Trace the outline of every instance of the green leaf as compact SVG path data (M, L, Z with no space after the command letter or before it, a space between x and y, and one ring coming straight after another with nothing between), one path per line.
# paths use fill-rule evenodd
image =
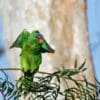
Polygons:
M58 82L60 83L60 77L57 75L56 77Z
M82 70L82 69L84 66L86 62L86 59L78 69L81 70Z
M7 89L6 82L5 80L2 84L2 92L3 92Z
M77 60L75 59L74 67L76 70L77 66Z
M78 74L80 72L77 70L72 70L74 71L70 71L68 74L68 76L72 76Z
M83 68L81 71L83 72L87 70L87 68Z

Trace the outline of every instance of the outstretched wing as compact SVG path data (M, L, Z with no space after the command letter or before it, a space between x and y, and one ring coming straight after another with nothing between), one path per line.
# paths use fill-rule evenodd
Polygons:
M49 44L47 43L45 39L44 38L44 43L43 41L42 45L40 49L41 53L46 53L46 52L50 53L54 53L55 51L55 50L51 48Z
M30 35L30 34L25 28L17 38L14 43L10 46L10 48L19 47L17 48L22 48L25 42L26 43L28 39L28 38Z

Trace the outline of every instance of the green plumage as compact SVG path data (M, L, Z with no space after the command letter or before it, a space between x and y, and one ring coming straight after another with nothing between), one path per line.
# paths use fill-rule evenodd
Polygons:
M51 53L55 52L54 51L48 44L40 33L39 31L35 30L31 33L30 33L26 30L24 29L21 34L20 34L16 40L10 47L11 48L16 47L21 48L20 61L20 67L23 72L24 70L24 73L31 73L33 74L38 71L40 65L42 61L42 56L41 54L46 52Z
M30 35L27 41L23 46L23 47L20 57L21 69L25 71L25 72L30 71L32 73L33 73L38 70L39 66L41 63L41 61L42 59L40 50L41 44L40 45L35 37L35 31L33 31Z

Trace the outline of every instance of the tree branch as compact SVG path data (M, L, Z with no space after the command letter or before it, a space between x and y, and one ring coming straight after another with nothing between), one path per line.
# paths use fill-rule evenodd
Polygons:
M14 71L18 70L21 71L19 68L0 68L0 70L9 70L12 71L10 70Z
M21 69L19 68L0 68L0 71L8 71L6 70L15 71L21 71ZM39 71L38 72L38 73L43 74L53 74L51 73Z
M21 71L21 69L19 68L0 68L0 71L8 71L6 70L13 71ZM54 73L50 73L41 71L39 71L36 73L45 74L54 75ZM68 77L64 77L65 79L69 79ZM84 80L76 80L79 81L83 81L84 83ZM59 77L63 78L60 76L59 76ZM70 79L72 80L73 80L75 79Z

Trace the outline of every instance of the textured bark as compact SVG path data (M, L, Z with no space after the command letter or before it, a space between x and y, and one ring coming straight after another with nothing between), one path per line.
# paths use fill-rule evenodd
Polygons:
M43 62L41 66L40 70L42 70L46 69L46 71L54 71L56 68L61 67L64 65L68 68L72 68L74 64L75 58L76 60L77 58L79 66L86 58L86 63L87 71L83 74L87 77L89 81L95 83L94 75L94 71L90 52L89 47L88 33L86 19L86 1L84 0L15 0L2 0L2 8L4 19L4 25L5 43L8 54L10 64L13 68L19 66L19 51L21 51L17 49L9 50L9 47L16 38L24 28L29 29L27 30L32 31L34 29L39 29L40 31L48 41L55 49L55 51L56 51L54 55L46 55L48 54L43 55ZM81 73L78 78L80 79L82 75Z

